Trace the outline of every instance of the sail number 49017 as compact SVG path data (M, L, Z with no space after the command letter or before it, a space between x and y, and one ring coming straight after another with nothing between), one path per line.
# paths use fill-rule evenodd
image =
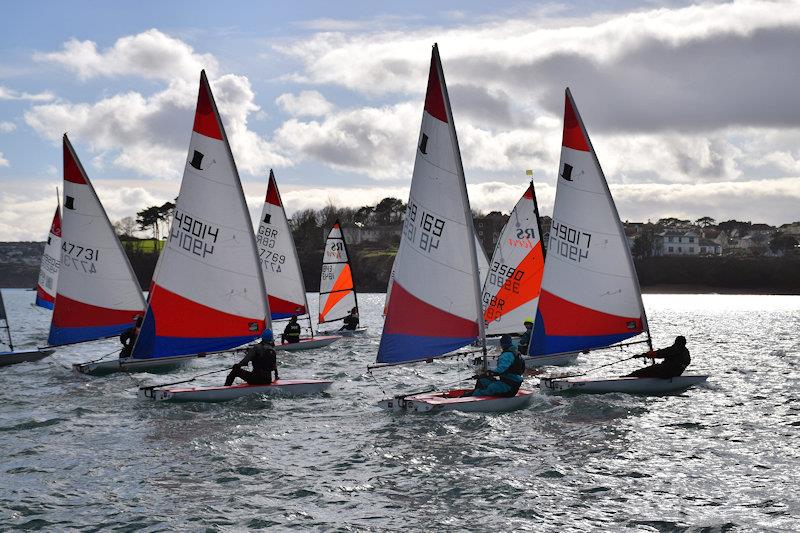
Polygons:
M553 220L550 232L548 251L550 253L556 253L563 258L580 263L583 259L588 259L592 234L570 227L563 223Z
M406 211L406 215L404 223L403 234L409 240L412 245L416 245L422 250L429 253L439 247L441 237L446 224L445 221L417 206L413 201L409 200Z

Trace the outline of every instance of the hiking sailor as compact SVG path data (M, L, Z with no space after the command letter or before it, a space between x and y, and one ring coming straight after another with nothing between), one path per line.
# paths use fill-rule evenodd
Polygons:
M528 354L528 349L531 337L533 325L534 325L533 318L527 317L524 322L524 326L526 330L520 337L518 344L518 352L524 356Z
M119 358L128 358L130 357L140 331L143 319L141 315L135 315L135 325L127 329L120 334L120 341L123 346L119 354Z
M282 335L282 344L291 344L298 343L300 340L301 328L299 324L296 316L292 316L284 331Z
M680 376L689 365L691 361L689 352L686 346L686 340L684 336L677 336L672 346L638 355L635 357L640 358L665 359L661 363L650 365L632 372L624 377L655 378L670 378Z
M279 381L276 357L276 353L273 347L273 336L271 330L266 329L262 335L259 343L251 347L247 348L244 358L233 366L225 381L225 386L231 386L237 377L243 380L250 385L267 385L273 382L272 377L273 371L275 375L274 381ZM242 369L250 363L254 370L250 371Z
M465 393L464 396L489 396L512 397L516 395L523 381L523 374L526 367L521 355L514 349L511 337L506 334L501 337L500 344L503 351L499 357L495 371L489 371L485 374L478 377L474 391Z
M340 330L349 330L351 331L356 330L359 324L359 319L358 308L354 306L351 310L350 314L343 319L344 324Z

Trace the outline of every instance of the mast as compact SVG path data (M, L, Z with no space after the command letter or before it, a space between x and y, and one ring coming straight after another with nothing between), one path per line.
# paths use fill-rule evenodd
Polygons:
M481 297L482 289L480 283L475 240L475 232L466 184L462 160L447 89L437 43L434 43L433 49L440 87L444 96L444 102L448 119L448 125L453 141L454 156L460 180L461 190L465 212L468 237L468 247L471 259L474 283L474 291L477 313L476 319L479 330L479 340L483 358L482 365L484 373L488 368L485 329Z
M4 322L4 326L7 331L9 342L9 347L11 351L14 351L13 343L11 335L11 331L2 296L2 290L0 290L0 317Z
M544 242L539 210L538 206L538 202L534 185L533 178L530 181L530 186L532 193L534 209L534 214L536 219L537 227L539 234L539 238L542 245L542 251L543 259L546 259L546 252ZM533 171L528 169L528 175L533 176Z
M653 349L651 334L642 298L640 285L637 273L630 250L627 244L627 238L607 181L592 143L580 114L577 110L570 88L566 87L566 95L570 102L581 129L584 133L585 139L593 156L593 160L609 199L611 199L610 204L614 217L616 223L624 244L624 250L626 257L637 293L643 327L647 335L647 343L650 350Z

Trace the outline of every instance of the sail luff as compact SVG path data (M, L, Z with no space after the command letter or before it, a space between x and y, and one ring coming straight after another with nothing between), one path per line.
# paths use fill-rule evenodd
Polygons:
M459 177L459 181L468 229L468 247L472 263L473 289L477 313L476 320L478 325L479 339L482 345L484 356L486 356L485 324L483 318L481 298L481 285L477 257L475 230L469 200L462 160L448 92L438 48L436 42L433 47L439 79L439 83L444 97L444 103L448 120L448 124L453 141L452 147ZM487 361L484 357L484 366Z

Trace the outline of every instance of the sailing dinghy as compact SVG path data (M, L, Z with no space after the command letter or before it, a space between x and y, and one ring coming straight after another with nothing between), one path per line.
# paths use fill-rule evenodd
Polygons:
M2 321L1 327L6 330L7 336L7 342L3 342L9 346L10 351L0 351L0 367L25 362L31 362L39 360L53 353L55 350L41 349L14 350L13 341L11 335L11 331L2 296L2 290L0 290L0 321Z
M63 140L63 212L61 222L61 250L56 295L48 340L49 345L56 346L86 342L116 336L133 325L144 309L144 300L140 286L102 205L68 138L65 134Z
M349 254L341 225L338 220L334 224L326 240L321 274L319 300L319 324L327 323L342 320L349 315L354 308L358 313L358 302L349 258ZM353 330L342 329L325 332L327 334L338 334L344 336L351 336L365 332L367 328L360 326Z
M195 118L184 173L170 226L170 234L162 250L152 282L146 313L130 357L115 361L105 361L81 369L86 372L136 370L183 363L210 353L223 352L250 342L270 327L265 288L261 272L252 224L231 150L204 71L200 80Z
M315 336L309 312L309 307L299 260L293 237L273 172L270 170L269 181L256 239L257 243L262 274L267 288L271 320L282 320L295 316L299 317L307 316L311 337L301 338L299 343L276 345L277 351L297 351L321 348L329 345L342 337L338 335L327 335Z
M621 221L599 162L571 94L568 88L566 92L561 158L547 258L529 355L569 354L622 345L622 341L645 333L646 339L625 345L645 343L652 349L651 337L637 276ZM683 388L705 380L708 376L680 376L688 379L659 380L635 378L594 379L586 378L542 378L540 384L541 389L558 391L571 390L602 392L663 392L671 386Z
M445 356L478 340L485 342L484 324L474 229L455 128L437 46L433 46L426 97L410 192L385 321L376 364L369 368L420 362ZM381 401L379 406L391 410L428 411L457 410L492 412L520 408L530 401L531 391L520 390L515 397L464 397L462 390L401 396Z
M58 272L60 264L61 246L61 225L60 198L50 228L41 261L39 276L36 291L36 296L35 305L43 308L52 310L54 306L57 284Z

